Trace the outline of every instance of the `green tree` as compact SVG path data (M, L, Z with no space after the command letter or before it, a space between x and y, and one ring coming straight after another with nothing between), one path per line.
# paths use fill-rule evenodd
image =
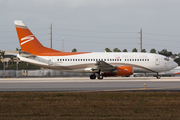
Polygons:
M77 49L75 48L71 51L73 52L77 52Z
M144 49L143 48L141 52L146 53L146 50Z
M131 51L133 52L137 52L137 49L135 48Z
M123 52L128 52L127 49L124 49Z
M116 48L115 49L114 47L113 52L121 52L120 49Z
M14 61L14 56L10 56L10 61L9 61L11 64L12 65Z
M158 52L158 53L165 56L169 57L169 56L173 55L171 51L169 51L171 52L167 51L167 49L164 49Z
M0 60L4 58L5 54L5 51L0 51Z
M156 53L156 50L155 49L151 49L150 52L151 53Z
M40 69L40 67L35 65L29 64L28 64L25 62L20 62L19 65L18 69L21 70L35 70ZM8 66L7 70L16 70L16 64L12 64Z
M108 52L112 52L109 48L105 48L105 51Z
M21 51L21 49L17 48L16 47L16 51Z
M174 60L178 65L179 67L180 65L180 58Z
M1 69L5 69L5 67L4 62L3 64L1 59L3 59L5 55L5 51L0 51L0 60L3 65L2 66L3 68Z

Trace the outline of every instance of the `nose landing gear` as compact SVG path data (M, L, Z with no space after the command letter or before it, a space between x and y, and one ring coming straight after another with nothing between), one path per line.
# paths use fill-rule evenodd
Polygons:
M162 77L157 73L157 74L156 78L159 79Z

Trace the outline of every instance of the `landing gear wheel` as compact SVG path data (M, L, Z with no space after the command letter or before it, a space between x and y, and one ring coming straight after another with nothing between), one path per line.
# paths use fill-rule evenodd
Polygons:
M90 79L96 79L96 75L95 74L91 74L93 75L90 75Z
M155 77L158 79L160 79L162 77L159 75Z
M99 79L103 79L103 75L102 74L98 74L97 77Z

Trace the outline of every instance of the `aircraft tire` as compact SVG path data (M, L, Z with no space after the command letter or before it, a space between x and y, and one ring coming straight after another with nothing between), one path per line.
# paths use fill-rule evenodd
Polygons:
M97 76L98 79L103 79L103 75L99 74Z
M91 76L90 74L90 79L96 79L96 75L92 74Z
M159 75L155 77L158 79L160 79L162 77Z

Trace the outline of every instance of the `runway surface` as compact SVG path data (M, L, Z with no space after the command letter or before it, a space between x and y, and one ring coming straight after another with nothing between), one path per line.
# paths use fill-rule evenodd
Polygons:
M157 79L153 77L127 77L129 78L122 77L110 78L106 78L102 80L91 80L87 77L88 78L0 78L0 90L1 92L8 91L6 92L14 91L12 92L27 91L54 91L69 92L84 91L82 92L89 91L141 91L161 91L159 90L171 91L173 90L180 91L180 78L178 77L162 77L161 79ZM146 86L146 88L144 88L144 83Z

